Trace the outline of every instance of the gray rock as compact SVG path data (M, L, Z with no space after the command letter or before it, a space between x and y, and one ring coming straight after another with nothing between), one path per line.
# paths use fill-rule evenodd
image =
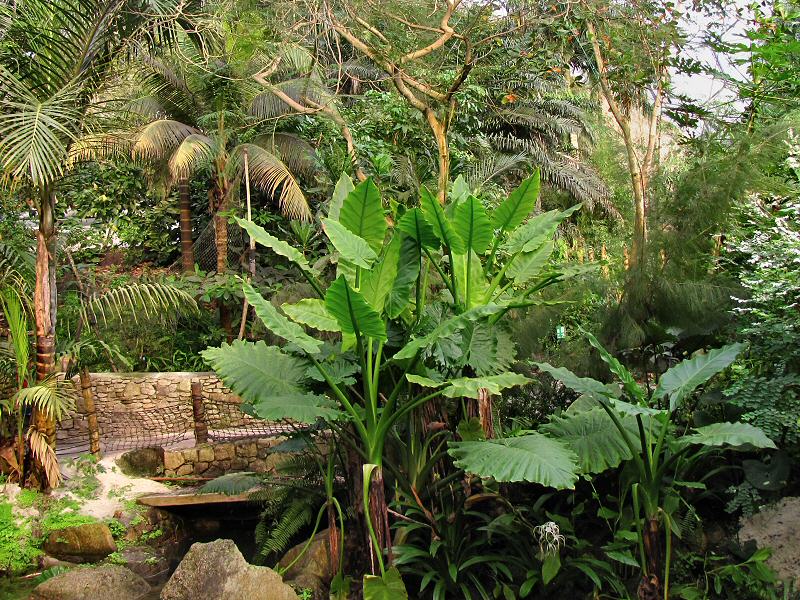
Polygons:
M124 474L139 477L148 477L162 475L164 471L164 452L163 448L154 447L132 450L125 453L117 459L117 464Z
M107 600L139 600L150 592L150 586L145 580L124 567L112 565L97 567L75 568L55 576L37 586L33 591L29 600L86 600L90 599Z
M232 540L217 540L210 543L194 543L161 592L161 600L235 600L299 600L298 596L290 586L284 584L280 576L269 568L254 566L247 563Z
M170 564L168 559L161 553L148 546L131 546L125 548L119 552L119 556L124 562L124 566L147 581L150 585L159 585L167 581L170 573Z
M57 530L49 535L44 545L44 551L49 555L60 560L72 562L97 562L118 549L108 526L103 523L89 523Z
M328 590L332 579L335 575L330 555L329 530L326 529L316 535L307 549L303 552L306 542L302 542L288 551L277 565L284 569L290 564L302 553L300 557L284 574L286 581L296 589L306 589L311 590L313 600L326 600L329 596Z

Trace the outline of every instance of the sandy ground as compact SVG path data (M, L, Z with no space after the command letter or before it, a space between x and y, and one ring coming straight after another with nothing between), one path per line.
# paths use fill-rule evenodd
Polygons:
M748 518L743 518L739 535L741 541L755 540L759 547L772 547L773 553L767 564L776 571L781 579L793 579L800 583L800 570L798 566L800 562L800 497L786 497L774 506Z
M100 482L100 487L95 499L83 501L79 512L100 519L110 518L116 512L124 509L126 502L145 494L163 493L173 491L169 487L160 483L144 478L131 477L124 474L114 461L123 453L122 452L104 456L99 463L105 470L96 475ZM69 467L64 467L65 476L71 475ZM64 495L63 491L57 490L53 492L55 496Z

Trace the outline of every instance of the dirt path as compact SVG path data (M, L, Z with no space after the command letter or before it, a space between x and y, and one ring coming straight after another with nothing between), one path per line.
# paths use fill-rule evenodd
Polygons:
M99 463L103 468L96 475L100 485L94 498L82 501L82 505L79 512L102 520L112 517L117 511L124 510L127 503L141 495L171 492L172 488L149 479L129 476L123 473L114 461L123 453L116 453L105 456ZM74 474L69 467L65 467L65 475L69 477ZM56 490L53 495L63 495L67 493Z

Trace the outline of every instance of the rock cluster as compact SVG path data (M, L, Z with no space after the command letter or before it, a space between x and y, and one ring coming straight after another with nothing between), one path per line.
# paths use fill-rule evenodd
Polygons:
M164 451L164 473L166 477L194 476L215 477L227 472L248 471L263 473L273 470L278 459L275 455L270 455L270 448L283 440L279 438L260 438L256 440L247 440L199 445L188 449Z

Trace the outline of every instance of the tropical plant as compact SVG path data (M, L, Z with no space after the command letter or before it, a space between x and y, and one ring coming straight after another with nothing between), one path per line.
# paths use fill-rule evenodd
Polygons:
M686 488L702 487L701 483L684 482L681 476L704 455L722 446L737 448L775 448L774 443L759 429L747 423L715 423L697 427L684 435L678 435L675 419L695 390L732 363L742 349L741 345L725 346L680 362L662 375L655 390L651 394L637 383L632 374L591 335L585 335L619 381L619 386L605 384L593 379L580 377L565 368L556 368L547 363L536 363L539 368L581 395L561 417L555 417L536 432L495 442L458 442L450 444L450 453L464 470L503 481L531 481L553 485L544 478L539 466L544 461L560 467L564 487L571 487L579 476L599 473L624 463L630 464L630 498L624 490L623 497L632 510L642 576L639 586L640 597L668 597L672 531L674 527L674 513Z
M204 351L204 357L231 388L244 399L247 412L264 419L290 419L311 424L320 418L353 443L363 462L363 503L374 556L382 574L385 570L382 550L390 544L383 474L384 448L395 425L435 398L483 398L528 381L524 376L506 372L510 352L495 326L507 312L538 303L534 293L581 270L550 265L551 239L559 223L577 209L544 213L525 221L534 209L539 189L538 173L528 179L490 215L479 200L468 193L452 193L453 203L443 208L434 196L423 188L419 206L393 218L396 225L389 229L377 186L369 179L356 187L343 175L321 223L337 257L337 278L325 288L316 271L299 251L248 221L237 220L258 243L294 263L319 296L282 306L283 315L248 283L243 283L244 294L270 332L290 343L283 348L241 341ZM460 363L439 374L424 364L436 365L437 348L455 344L458 333L481 351L468 352ZM308 335L301 325L341 335L341 343L331 345ZM439 277L439 302L431 302L431 265ZM309 378L326 383L308 385Z
M181 37L181 56L146 57L138 74L146 93L133 101L130 111L137 117L131 146L134 159L155 164L167 189L177 183L181 205L182 243L191 242L191 219L188 182L190 177L210 172L210 209L214 220L218 274L227 270L227 213L232 207L242 181L275 200L283 214L307 221L312 213L294 174L308 174L314 172L313 147L291 133L260 129L263 120L249 116L259 104L258 86L242 70L250 67L261 58L256 55L244 64L225 54L226 43L224 34L212 30L201 39L189 35ZM192 272L194 266L186 247L183 258L184 271Z
M0 22L4 35L0 53L0 139L0 160L5 184L24 186L37 211L39 224L37 250L35 303L37 376L41 382L53 373L56 317L56 270L52 259L56 255L55 186L79 155L80 140L97 136L107 130L114 103L108 85L113 79L113 66L128 53L145 52L157 42L166 42L173 38L177 14L189 15L178 7L181 3L170 0L34 0L23 3L5 3L0 8ZM44 439L51 448L55 443L55 428L53 422L37 410L34 419L38 439Z
M15 453L10 447L3 448L0 455L21 484L28 473L28 465L35 465L46 479L38 483L45 487L57 487L60 481L61 473L55 451L31 420L33 410L56 423L74 407L74 389L52 376L36 383L35 376L30 369L30 344L27 310L19 293L8 287L0 291L0 308L8 326L8 338L16 371L11 396L0 399L0 420L11 420L16 430Z

